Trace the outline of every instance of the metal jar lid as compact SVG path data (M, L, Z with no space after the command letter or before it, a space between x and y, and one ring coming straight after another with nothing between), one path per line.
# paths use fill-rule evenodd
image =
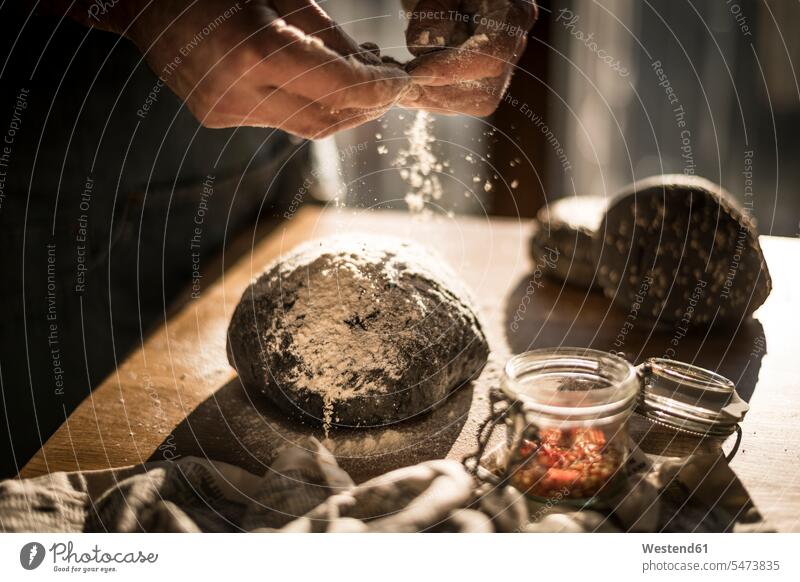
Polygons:
M659 358L652 358L636 368L643 385L634 411L655 423L681 432L699 436L725 437L735 432L749 408L748 404L738 396L732 381L712 371L682 362Z

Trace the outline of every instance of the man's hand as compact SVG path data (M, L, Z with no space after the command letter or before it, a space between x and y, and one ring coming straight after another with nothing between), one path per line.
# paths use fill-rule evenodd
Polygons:
M489 115L496 109L507 86L516 63L525 49L527 32L536 20L537 9L534 0L419 0L414 8L406 34L407 48L416 58L405 67L420 90L408 94L402 101L403 107L422 108L446 114L463 113L480 116Z
M378 117L399 100L410 86L410 78L401 68L382 64L374 45L360 47L312 0L186 0L150 3L144 2L122 2L110 8L100 19L113 19L105 27L129 37L144 54L149 65L186 104L201 123L206 127L263 126L279 128L301 137L320 138Z

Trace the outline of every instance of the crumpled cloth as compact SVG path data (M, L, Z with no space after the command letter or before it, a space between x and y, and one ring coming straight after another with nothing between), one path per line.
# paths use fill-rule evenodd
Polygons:
M629 487L606 507L580 510L559 504L534 504L514 488L480 483L456 460L435 460L396 470L358 485L338 466L332 454L313 438L302 448L294 447L283 450L263 477L224 463L192 457L113 470L76 473L57 473L32 479L0 481L0 530L8 532L197 532L270 531L297 532L439 532L720 531L765 530L765 524L722 455L697 455L684 459L654 460L635 450L628 465Z

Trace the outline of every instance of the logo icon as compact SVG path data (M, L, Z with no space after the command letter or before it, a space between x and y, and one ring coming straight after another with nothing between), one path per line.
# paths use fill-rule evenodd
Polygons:
M30 542L23 546L20 552L20 562L23 568L27 570L33 570L40 566L45 557L45 549L43 545L37 542Z

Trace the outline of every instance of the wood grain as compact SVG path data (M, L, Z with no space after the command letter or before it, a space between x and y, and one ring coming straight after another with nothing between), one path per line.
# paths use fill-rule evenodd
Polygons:
M282 419L260 398L243 390L225 356L225 335L229 318L245 286L267 263L302 241L339 232L364 231L392 234L420 241L441 254L473 289L493 352L480 380L461 389L444 408L410 421L375 431L334 432L326 437L345 467L361 479L410 462L444 456L460 459L474 448L475 429L487 412L487 391L498 382L501 366L510 354L536 347L570 345L612 349L627 316L601 295L547 282L527 253L531 224L514 220L465 218L421 221L400 213L321 210L309 207L262 238L251 233L238 242L252 247L230 266L220 259L222 275L177 311L159 329L86 399L22 470L20 477L30 477L55 471L103 469L192 454L234 463L256 472L263 472L279 447L309 435L325 438L318 430ZM741 446L732 464L768 524L782 531L800 531L800 393L797 372L800 360L795 354L800 338L797 295L800 284L796 258L800 252L799 240L764 237L760 238L774 282L774 290L765 305L737 329L685 335L676 348L678 358L715 369L735 380L741 394L751 402ZM634 361L663 354L675 334L675 329L653 330L639 324L624 336L624 351ZM680 454L701 446L717 446L644 428L637 422L635 431L646 451Z

